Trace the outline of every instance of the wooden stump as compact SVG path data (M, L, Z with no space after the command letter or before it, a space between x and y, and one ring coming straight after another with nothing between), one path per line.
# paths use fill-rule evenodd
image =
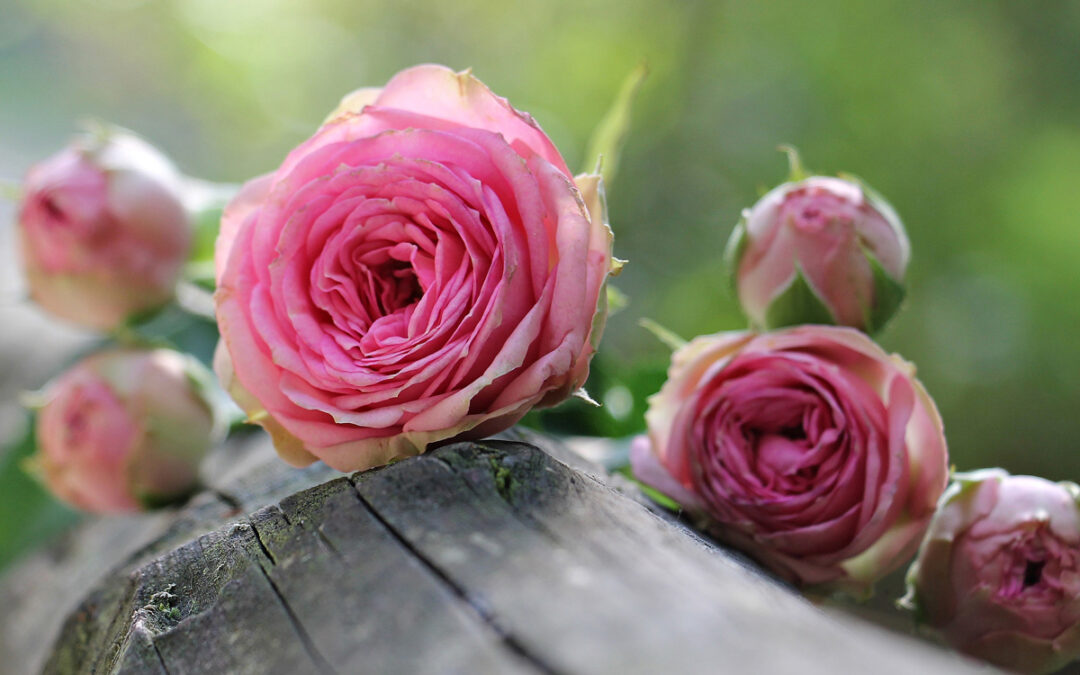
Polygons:
M856 621L827 615L779 584L618 490L618 482L548 441L540 441L549 452L514 440L459 443L377 470L342 478L320 466L298 472L271 458L261 437L245 455L219 458L211 488L175 514L92 521L71 535L63 546L27 559L0 582L0 671L20 673L376 673L824 673L981 673L956 657Z

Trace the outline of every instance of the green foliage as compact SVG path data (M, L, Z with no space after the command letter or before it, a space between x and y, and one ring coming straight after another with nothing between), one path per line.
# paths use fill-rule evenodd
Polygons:
M795 275L789 285L770 303L766 313L766 327L771 329L800 324L834 324L835 320L831 312L808 283L801 268L796 264Z
M585 154L585 163L581 171L585 173L595 173L599 167L605 185L609 186L613 184L624 144L631 127L631 111L639 91L648 74L648 67L642 63L626 77L611 107L594 131Z
M872 305L867 313L866 330L871 335L881 330L893 316L899 308L906 294L905 287L886 272L876 257L868 250L864 250L864 254L870 264L874 280L874 296Z
M26 414L25 431L15 440L0 451L0 534L0 570L20 552L48 539L72 524L78 517L76 513L53 498L42 487L24 468L24 464L32 455L36 447L32 415Z
M215 244L219 229L222 208L220 206L199 211L196 215L194 222L194 230L195 234L189 259L191 263L200 264L213 264Z
M730 291L734 293L737 289L737 278L739 266L748 243L746 231L746 220L742 216L731 232L724 250L723 260L727 273Z
M218 184L190 178L186 185L186 207L192 215L194 234L192 245L185 271L186 279L210 291L214 289L215 275L214 260L216 240L219 232L222 214L225 207L238 190L238 185Z
M174 304L170 304L163 308L152 313L132 319L125 325L117 336L119 342L138 346L171 348L191 354L203 364L208 367L212 365L213 354L219 338L218 328L214 321L206 317L196 316Z

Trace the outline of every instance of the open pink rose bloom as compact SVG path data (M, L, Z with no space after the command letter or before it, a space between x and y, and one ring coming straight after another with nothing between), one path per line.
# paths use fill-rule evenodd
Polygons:
M674 354L668 381L652 399L646 417L650 435L635 440L630 459L637 478L663 492L706 522L706 529L795 584L860 592L913 555L947 480L947 452L940 419L933 403L906 362L888 355L864 335L850 328L807 326L768 334L724 333L696 338Z
M916 610L919 621L937 630L957 649L1006 668L1031 673L1052 672L1080 655L1080 489L1075 483L1057 483L1031 476L1012 476L998 468L955 475L955 482L946 493L908 576L909 592L903 603Z
M28 170L18 221L22 261L32 299L52 314L88 327L105 330L113 328L133 314L153 309L170 300L191 244L192 226L182 201L182 177L163 154L139 138L120 129L106 129L95 135L85 135L62 151Z
M197 384L199 366L190 358L169 350L114 350L91 355L60 376L45 389L37 423L38 455L32 460L47 488L60 499L78 508L95 512L131 512L174 501L189 494L197 486L199 462L211 447L218 432L213 407Z
M348 96L313 137L295 149L275 172L249 182L226 210L218 243L216 306L222 338L214 364L224 384L252 420L266 427L284 459L299 466L320 459L340 471L359 470L423 452L429 443L453 438L478 437L508 428L533 407L558 402L582 386L605 316L604 284L611 268L611 233L605 221L599 176L574 176L540 127L470 75L437 66L419 66L399 73L382 89L365 89Z

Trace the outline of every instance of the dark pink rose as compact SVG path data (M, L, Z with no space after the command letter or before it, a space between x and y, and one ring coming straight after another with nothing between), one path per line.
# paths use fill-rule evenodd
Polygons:
M96 512L134 511L174 501L189 494L197 484L199 462L215 440L218 431L212 406L197 382L210 376L190 358L171 350L114 350L96 354L80 362L46 387L37 422L38 453L33 462L47 487L60 499L78 508Z
M999 468L954 475L955 482L946 490L908 577L909 592L903 603L916 610L919 621L938 630L956 649L1012 670L1030 673L1052 672L1080 655L1080 487L1070 482L1055 483L1032 476L1012 476Z
M181 199L182 177L162 154L142 140L118 128L78 137L68 148L29 169L24 184L24 195L18 218L22 261L32 299L54 315L92 328L108 330L123 322L130 315L156 308L171 299L191 242L192 226Z
M902 282L910 255L910 246L904 228L892 207L874 192L855 180L818 176L785 183L766 194L750 209L746 210L732 235L728 254L741 306L755 327L768 329L806 323L846 325L870 332L880 329L897 309L903 296Z
M909 364L884 352L862 333L847 328L807 326L773 333L724 333L696 338L674 354L667 383L651 400L646 418L650 435L635 442L630 458L636 475L707 521L708 529L721 539L746 552L782 576L802 586L821 585L859 592L913 555L947 479L947 455L940 417Z
M573 177L556 148L530 116L517 111L469 74L427 64L400 72L382 89L361 90L347 97L313 137L295 149L275 172L248 183L225 212L217 255L217 312L222 335L215 366L220 377L252 421L267 427L284 459L299 466L320 459L342 471L362 469L423 452L430 442L486 435L509 427L532 408L560 401L582 386L604 321L605 282L611 267L611 233L606 224L599 176Z

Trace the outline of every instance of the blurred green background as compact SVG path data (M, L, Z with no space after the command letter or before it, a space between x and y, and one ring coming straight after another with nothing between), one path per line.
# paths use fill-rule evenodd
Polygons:
M514 1L236 0L0 0L0 179L18 180L29 164L58 149L82 118L101 118L135 129L174 157L185 173L234 183L275 168L288 150L311 133L343 94L359 86L381 84L402 67L429 60L466 68L541 122L574 167L580 164L586 141L628 72L644 60L651 70L635 111L634 126L608 199L618 255L631 261L617 283L631 303L610 321L589 389L606 407L597 411L576 403L540 416L537 423L565 431L623 437L642 428L643 401L662 382L668 351L636 323L647 316L685 337L743 326L721 263L723 244L740 211L787 174L779 142L797 145L811 170L859 173L892 201L906 223L914 247L907 304L880 340L912 361L943 412L954 463L963 470L991 464L1057 479L1080 479L1080 343L1080 270L1080 70L1077 66L1080 4L926 0L725 2L714 0L578 0ZM90 337L52 321L17 301L20 287L11 249L11 204L0 205L0 379L2 436L14 439L20 423L14 392L38 386ZM68 517L17 472L15 450L0 459L0 564Z

